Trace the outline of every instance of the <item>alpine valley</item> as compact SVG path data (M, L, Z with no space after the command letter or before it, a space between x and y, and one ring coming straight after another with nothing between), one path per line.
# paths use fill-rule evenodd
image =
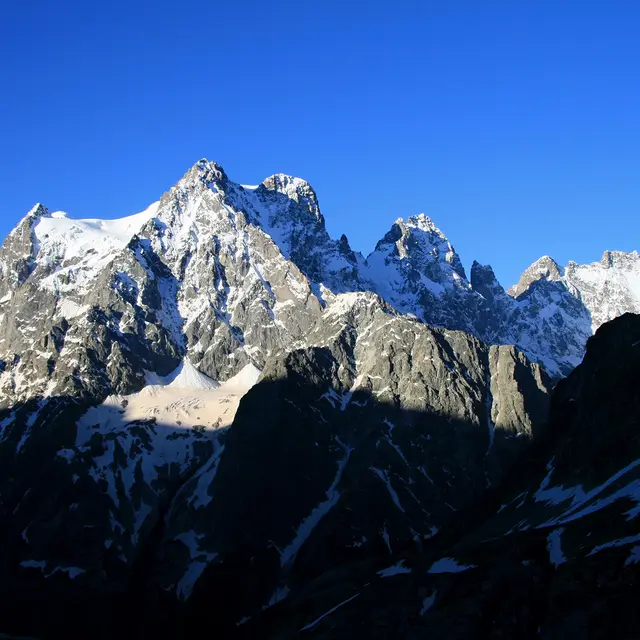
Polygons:
M367 258L327 233L315 192L306 181L277 173L255 187L232 182L218 164L202 159L173 187L142 213L117 220L75 219L37 204L5 239L0 256L0 637L71 638L377 638L632 637L639 626L634 586L640 576L640 315L640 255L607 250L599 263L561 266L546 255L529 267L507 292L489 267L473 262L469 278L447 237L423 214L396 220Z

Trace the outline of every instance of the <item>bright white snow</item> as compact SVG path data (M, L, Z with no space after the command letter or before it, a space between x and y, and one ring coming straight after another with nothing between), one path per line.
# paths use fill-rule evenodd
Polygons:
M43 280L44 285L54 290L63 291L72 289L96 277L100 270L112 260L116 253L123 249L144 224L156 214L160 202L155 202L144 211L124 218L114 220L84 219L74 220L59 212L40 218L36 223L34 229L38 247L37 263L58 267L57 271ZM62 270L67 271L72 270L76 276L75 284L63 285L56 275Z
M204 375L186 359L174 372L164 378L148 373L147 378L149 384L137 393L125 396L109 396L101 406L112 408L113 419L119 423L154 418L161 424L175 428L192 428L199 425L209 428L217 428L230 425L236 413L240 400L257 381L261 371L249 363L237 374L221 384Z

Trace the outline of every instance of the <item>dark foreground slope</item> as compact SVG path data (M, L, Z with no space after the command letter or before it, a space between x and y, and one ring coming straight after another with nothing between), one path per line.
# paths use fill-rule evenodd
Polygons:
M640 316L627 314L603 326L589 342L584 362L554 391L548 431L529 448L499 488L489 492L445 527L421 556L402 551L390 559L375 558L325 573L292 597L237 629L243 637L376 638L502 638L637 637L640 618L637 607L640 549Z

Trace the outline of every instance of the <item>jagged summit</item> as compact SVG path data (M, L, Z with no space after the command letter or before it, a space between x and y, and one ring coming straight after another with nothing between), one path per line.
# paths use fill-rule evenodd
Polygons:
M557 377L580 362L587 337L602 323L626 311L640 311L640 258L637 252L606 251L599 263L561 267L547 255L533 263L506 295L490 266L473 263L469 281L455 248L430 217L423 213L396 220L366 259L351 248L345 235L335 240L328 234L315 191L307 181L279 172L255 186L234 183L218 163L202 158L170 189L144 212L117 220L75 219L37 204L4 243L0 257L0 300L17 300L15 289L28 281L38 291L54 297L45 312L72 320L83 317L91 305L105 305L110 295L132 306L132 326L140 322L138 308L149 308L145 333L154 325L182 358L186 354L212 378L223 380L250 362L259 367L272 348L293 341L337 293L372 291L403 313L412 314L430 325L467 331L493 344L516 344ZM18 375L18 383L27 389L39 376ZM10 359L12 338L7 335L1 356ZM13 335L8 314L0 308L5 332ZM113 326L123 334L123 320L113 320ZM16 384L12 374L4 377L8 384Z
M415 228L428 233L433 233L445 239L445 236L439 228L438 228L430 217L423 213L419 213L408 218L406 222L406 227ZM395 223L400 223L404 221L400 217Z
M524 271L520 278L519 282L508 289L508 293L516 298L523 292L530 287L532 283L538 280L543 279L554 281L562 279L562 270L552 257L545 255L537 260Z
M277 191L286 195L297 201L301 197L310 198L317 203L317 197L315 192L309 183L304 179L281 173L268 176L261 184L265 189L270 190Z
M227 175L221 165L213 161L209 161L205 157L195 164L192 170L196 169L201 177L202 182L208 186L219 182L222 183L226 183L228 179Z
M635 250L631 252L615 251L606 250L603 254L600 263L607 268L615 267L630 268L640 263L640 254Z
M470 281L471 287L486 299L491 302L495 301L499 297L504 296L505 292L503 288L498 281L492 268L490 265L482 265L474 260L471 267L470 276Z
M33 219L45 216L47 216L49 212L47 208L41 203L36 203L29 211L24 218L29 218Z
M600 263L561 267L545 256L524 274L517 299L505 293L490 267L473 262L469 282L452 244L427 215L398 219L367 259L327 233L315 194L307 182L278 173L256 187L237 184L217 164L203 159L146 211L117 220L73 219L37 206L0 247L0 567L0 617L8 632L23 637L193 637L214 618L219 637L336 637L336 622L345 614L338 636L386 637L390 634L474 637L496 628L506 636L535 636L543 616L554 619L547 638L583 628L585 617L576 614L576 576L595 576L578 606L598 610L601 586L617 598L622 586L637 583L627 566L640 558L634 514L638 516L637 391L640 327L632 315L595 335L583 365L556 387L555 417L545 429L550 384L543 367L557 379L577 365L594 328L609 318L640 307L638 253L607 252ZM558 626L547 594L558 593L572 627ZM541 437L540 445L526 450L531 439ZM512 607L514 593L524 606Z

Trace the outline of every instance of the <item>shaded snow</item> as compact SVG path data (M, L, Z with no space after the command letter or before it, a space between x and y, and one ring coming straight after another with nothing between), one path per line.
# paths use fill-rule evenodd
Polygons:
M549 555L550 563L557 567L562 564L567 560L562 551L561 544L561 536L564 531L564 528L556 528L547 536L547 548Z
M377 572L377 575L383 578L389 577L401 574L407 574L411 573L411 569L404 566L404 561L402 560L397 563L387 568Z
M326 617L349 602L357 598L360 594L358 593L344 601L335 606L309 624L299 630L301 631L305 631L313 629L316 626Z
M624 538L611 541L597 546L592 549L592 550L587 556L591 556L598 553L603 550L617 547L624 546L638 542L640 542L640 533L639 535L629 536Z
M631 564L635 564L640 563L640 546L635 546L632 550L629 556L625 562L625 567Z
M285 599L289 595L290 591L288 587L284 586L280 586L282 587L277 587L270 597L267 604L262 607L262 611L273 606Z
M399 498L397 493L391 484L390 480L388 476L388 472L374 467L370 467L370 470L374 472L384 483L393 501L396 506L400 511L404 512L405 510L400 502Z
M192 530L180 534L173 539L180 541L188 548L191 561L182 577L176 586L176 593L180 599L185 600L191 595L194 586L209 563L213 561L218 555L217 553L200 551L199 542L204 536L204 534L197 534Z
M179 598L186 601L189 598L196 583L208 565L218 554L207 554L206 558L191 561L185 573L176 586L176 592Z
M196 473L197 483L195 488L187 503L197 509L208 505L212 501L213 497L210 493L210 487L216 475L221 457L224 452L225 446L219 446L216 441L216 450L203 467Z
M454 558L445 557L433 563L428 571L430 574L453 573L459 573L475 567L477 565L460 565Z
M433 594L423 599L422 607L420 613L421 615L425 615L432 607L435 603L437 595L437 591L434 591Z
M640 465L640 459L632 462L614 474L603 483L585 493L581 485L567 488L558 486L548 488L553 470L552 462L548 464L549 473L534 496L537 501L541 501L556 505L568 500L572 501L570 506L558 516L540 526L545 526L557 524L562 525L604 508L618 500L625 498L630 498L640 504L640 480L634 480L625 486L604 497L598 498L628 473ZM627 512L628 520L640 514L640 507Z
M59 566L54 568L48 572L45 571L46 565L46 561L27 560L20 563L21 566L28 568L36 568L41 570L45 578L48 578L57 573L66 573L70 579L74 579L80 575L86 573L86 570L78 567L69 567Z
M342 493L337 488L340 482L342 475L353 449L345 445L337 440L344 452L344 457L339 460L337 470L334 479L326 493L326 500L316 506L312 511L299 525L294 538L281 552L281 566L284 567L292 564L300 549L309 537L313 530L322 519L338 501Z

